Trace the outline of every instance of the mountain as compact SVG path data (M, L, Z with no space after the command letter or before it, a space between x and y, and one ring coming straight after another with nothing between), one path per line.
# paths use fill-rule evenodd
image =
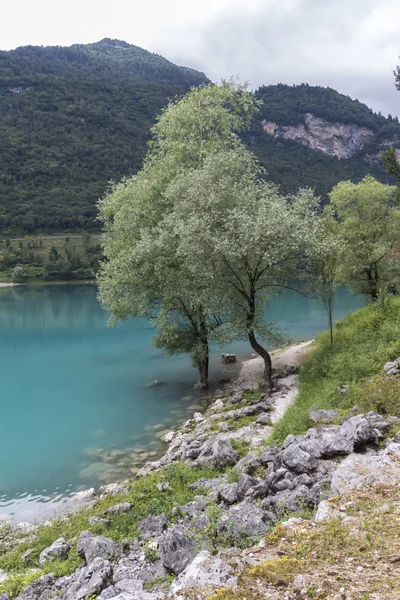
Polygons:
M382 182L394 183L394 179L387 173L380 159L380 151L392 145L400 149L400 127L398 119L376 114L364 104L332 89L304 84L293 86L278 84L259 88L256 93L261 102L260 113L253 122L251 130L244 138L266 169L270 178L281 185L282 192L293 193L300 187L311 186L324 198L337 182L349 179L357 182L369 172Z
M110 179L118 180L140 169L151 127L157 115L170 99L187 92L192 87L209 81L204 74L185 67L180 67L157 55L119 40L104 39L98 43L65 47L23 47L0 54L0 231L7 232L61 231L98 228L95 218L97 199L103 195Z
M110 180L117 181L140 170L151 125L169 99L185 94L190 87L209 82L205 74L172 63L160 56L118 40L105 39L97 43L67 47L23 47L0 54L0 233L7 235L19 233L96 230L96 202L104 193ZM392 144L400 148L400 126L398 120L377 115L365 105L332 89L307 85L291 86L281 84L261 87L256 93L261 103L260 112L243 138L265 167L271 179L280 184L282 191L292 193L302 186L312 186L323 198L337 182L344 179L359 180L369 172L384 182L393 182L381 163L378 152Z

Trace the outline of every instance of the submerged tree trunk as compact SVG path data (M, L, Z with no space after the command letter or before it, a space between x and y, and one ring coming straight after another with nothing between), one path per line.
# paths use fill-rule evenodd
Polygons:
M205 321L203 317L200 319L199 340L199 344L200 350L198 358L198 362L199 380L198 387L201 389L208 389L209 384L208 380L209 376L209 352L208 337L207 326Z
M209 358L207 355L207 358L205 358L201 359L198 366L199 376L199 381L198 386L199 388L204 390L208 389L209 385L208 379L209 375Z
M272 364L271 357L267 350L262 346L258 342L255 337L254 332L250 331L248 337L250 344L253 350L261 356L264 362L264 376L263 374L265 393L270 394L272 390Z

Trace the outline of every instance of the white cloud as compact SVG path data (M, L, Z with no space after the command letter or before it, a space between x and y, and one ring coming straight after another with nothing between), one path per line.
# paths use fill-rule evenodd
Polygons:
M159 53L179 64L188 65L203 71L213 80L238 75L243 81L248 80L254 86L278 82L328 85L365 102L376 110L400 115L400 93L394 89L393 69L398 63L400 48L398 29L400 18L400 2L396 0L201 0L130 0L115 0L109 3L102 0L73 0L63 5L52 0L20 0L4 8L0 25L0 43L3 49L29 44L48 45L66 45L96 41L105 37L118 38Z

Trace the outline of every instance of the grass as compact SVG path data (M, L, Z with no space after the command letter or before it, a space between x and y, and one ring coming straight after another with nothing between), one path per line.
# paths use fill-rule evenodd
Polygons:
M384 305L377 303L371 304L349 315L334 326L334 344L330 345L329 334L324 333L317 337L315 350L307 357L299 374L299 393L295 401L275 427L269 443L282 443L289 433L296 434L304 433L312 424L309 417L310 411L320 409L336 409L345 412L357 404L364 410L378 409L385 414L400 415L399 382L393 378L385 380L386 385L385 394L374 393L373 386L368 382L372 377L378 390L384 363L400 356L400 298L388 298ZM347 393L343 394L338 391L338 385L347 385ZM391 399L381 401L383 396Z
M0 569L3 569L12 576L0 584L0 593L7 592L13 599L28 583L51 571L57 576L63 576L72 573L82 562L76 551L76 542L81 531L88 529L96 535L104 535L115 541L133 540L137 535L137 525L140 520L148 516L163 513L171 521L173 508L191 501L199 491L190 489L190 484L203 477L210 478L220 475L219 471L208 469L194 469L186 466L181 463L177 463L158 473L147 476L132 482L128 494L105 498L88 507L64 517L54 519L49 526L40 526L32 539L24 540L22 534L10 529L7 525L0 529ZM68 559L64 561L55 561L40 565L38 559L42 550L50 545L59 537L63 537L73 546ZM132 504L131 512L107 517L112 521L108 526L98 524L88 527L89 516L102 516L106 508L125 500ZM171 489L160 493L155 484L168 480ZM32 549L28 564L23 563L22 556L27 549ZM29 571L33 568L38 570L33 574ZM11 541L12 548L6 547Z
M239 577L239 583L236 591L226 588L215 592L208 600L264 600L268 591L281 592L281 598L290 589L294 595L289 598L313 598L321 600L327 598L351 598L355 600L368 600L377 599L394 600L400 597L400 580L399 576L400 546L399 528L400 516L400 488L381 485L370 489L353 493L345 499L338 497L329 500L336 509L345 502L347 520L334 519L321 523L305 521L298 526L289 528L278 525L265 538L265 554L270 556L255 566L245 569ZM294 591L293 584L294 577L301 573L305 580L302 593ZM339 592L342 587L346 593Z

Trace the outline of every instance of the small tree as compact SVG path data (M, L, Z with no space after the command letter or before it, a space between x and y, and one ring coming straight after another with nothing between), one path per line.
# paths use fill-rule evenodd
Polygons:
M21 283L26 280L27 275L24 269L21 265L17 265L14 269L12 273L11 280L14 283Z
M323 217L320 221L317 230L312 258L312 264L315 271L314 276L311 281L312 288L316 294L322 301L328 314L328 318L331 344L333 343L333 309L335 293L339 280L339 275L344 254L344 245L338 236L338 225L330 215L330 207L328 206Z
M335 186L330 194L332 213L339 223L338 234L346 248L341 270L342 279L350 284L356 292L369 295L373 301L377 299L380 288L390 284L389 264L392 260L396 260L392 253L392 249L400 238L399 217L399 211L396 205L396 187L383 184L379 182L371 176L366 176L358 185L348 181L341 182Z

